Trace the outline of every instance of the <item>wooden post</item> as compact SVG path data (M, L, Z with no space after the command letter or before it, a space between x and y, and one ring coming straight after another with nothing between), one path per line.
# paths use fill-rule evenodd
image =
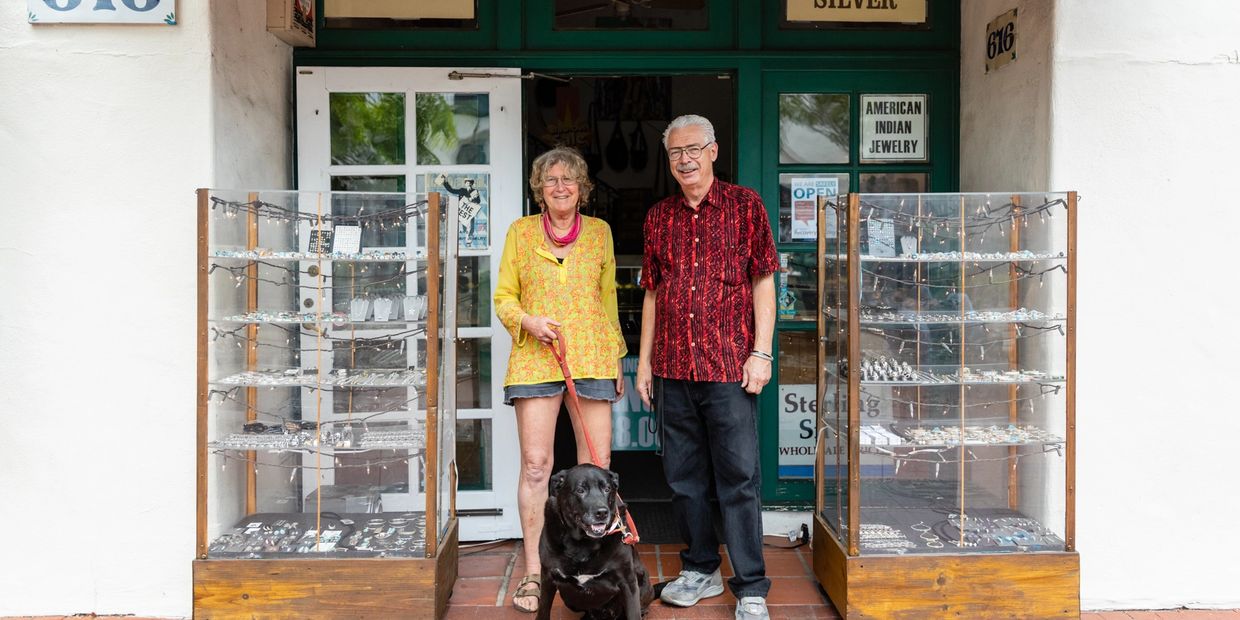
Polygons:
M817 253L815 260L817 267L817 290L818 310L816 319L818 336L817 349L817 386L816 399L819 403L815 423L815 461L814 476L815 510L823 509L824 493L824 477L822 473L824 466L823 440L825 436L823 419L826 410L824 400L827 377L825 369L826 359L826 323L825 290L826 280L824 260L826 253L825 228L826 206L826 196L819 196L817 202L818 222L817 233Z
M208 366L208 341L209 283L207 257L209 238L209 192L205 189L197 189L197 255L198 259L197 280L197 359L196 363L197 381L196 434L196 557L204 560L207 556L207 504L208 498L207 455L209 401Z
M245 509L247 515L257 513L257 451L246 451L246 490ZM246 197L252 208L247 211L247 249L252 252L258 248L259 241L257 207L258 193L252 192ZM252 313L258 310L258 266L256 261L249 261L246 267L247 288L246 314ZM246 328L247 339L246 362L246 371L257 370L257 349L258 323L250 323ZM246 422L253 422L257 420L257 408L258 390L256 386L246 387Z
M1066 377L1066 404L1065 447L1066 454L1065 475L1065 543L1067 551L1075 551L1075 469L1076 443L1075 439L1076 425L1075 401L1076 389L1076 312L1077 232L1076 225L1078 196L1076 192L1069 192L1067 200L1067 247L1068 267L1067 294Z
M848 359L849 363L848 390L848 418L849 480L848 499L849 505L847 546L849 556L859 556L860 528L860 501L861 497L860 476L860 363L861 359L860 342L860 330L861 268L859 246L860 200L859 193L850 193L848 199L848 258L847 263L848 285Z
M429 192L426 210L427 232L427 293L428 305L426 336L427 347L426 370L425 474L426 506L425 520L426 526L426 557L434 557L438 551L438 530L437 505L439 452L438 437L438 400L440 396L439 384L441 379L441 370L439 366L439 315L442 310L440 306L440 205L438 192ZM454 368L442 369L442 373L456 373ZM448 241L455 242L455 237L450 233Z

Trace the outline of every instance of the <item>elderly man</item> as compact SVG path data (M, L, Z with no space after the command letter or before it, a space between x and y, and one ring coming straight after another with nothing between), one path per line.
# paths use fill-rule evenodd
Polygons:
M708 490L713 476L723 520L724 539L735 574L728 582L737 600L737 620L767 619L765 598L770 588L763 557L756 396L771 377L775 293L773 275L779 263L765 207L755 191L715 179L712 167L720 152L711 123L701 116L688 115L675 118L662 136L672 173L682 192L659 202L649 212L644 225L645 251L641 283L645 291L636 388L644 402L658 413L663 434L663 466L687 548L681 552L683 572L660 595L668 605L687 606L723 593L718 543L712 524Z

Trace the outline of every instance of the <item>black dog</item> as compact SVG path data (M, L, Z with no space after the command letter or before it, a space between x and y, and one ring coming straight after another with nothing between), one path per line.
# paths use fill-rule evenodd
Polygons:
M557 590L569 610L583 613L583 620L640 620L654 597L647 570L641 562L635 546L623 544L619 525L625 522L626 508L617 495L618 474L590 464L581 464L551 476L540 545L541 573L541 594L538 611L539 620L549 620L552 603Z

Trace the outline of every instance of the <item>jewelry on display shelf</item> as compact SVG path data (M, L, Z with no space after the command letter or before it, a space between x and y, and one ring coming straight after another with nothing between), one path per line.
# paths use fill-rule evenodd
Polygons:
M320 377L315 369L299 369L246 371L220 379L215 383L227 385L258 386L295 386L314 387L321 386L344 387L413 387L425 384L425 371L421 369L368 369L358 370L338 369Z
M335 260L365 262L369 261L378 262L389 262L406 261L412 258L425 258L424 254L420 251L411 257L404 251L386 251L368 250L356 253L335 252L329 253L304 252L271 250L262 248L258 248L251 250L238 250L216 249L211 252L211 258L220 258L254 260L295 260L300 261Z
M209 551L213 554L241 557L270 557L271 553L297 554L356 554L363 557L402 556L414 556L425 552L425 515L421 513L405 513L389 518L370 518L362 529L355 528L353 520L324 512L321 518L338 523L328 523L320 530L314 527L315 513L291 515L268 521L273 515L253 516L210 542ZM297 518L310 521L310 525L298 524Z
M388 431L366 431L361 434L361 441L355 442L352 426L345 426L339 430L320 429L316 432L304 430L291 432L265 433L246 432L229 434L216 441L207 443L209 448L219 450L262 450L266 451L297 450L312 448L351 449L369 450L374 449L409 450L422 450L424 446L424 431L418 430Z
M868 262L894 262L898 263L914 261L927 262L995 261L1003 262L1020 261L1052 260L1066 258L1066 254L1062 252L1034 252L1026 250L1011 252L973 252L969 251L927 252L908 252L896 257L890 257L862 255L861 260Z
M1065 315L1058 313L1047 313L1022 307L1016 310L1006 311L982 311L921 313L908 311L886 311L878 312L862 308L861 320L867 322L903 323L949 323L972 322L993 322L998 323L1020 321L1048 321L1065 320Z

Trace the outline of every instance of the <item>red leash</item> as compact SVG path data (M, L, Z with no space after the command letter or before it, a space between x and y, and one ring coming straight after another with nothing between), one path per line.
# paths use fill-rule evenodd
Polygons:
M579 399L567 361L566 342L563 332L559 332L555 345L548 344L557 360L565 379L567 391L566 405L577 424L581 429L594 465L601 467L600 460L587 428L580 407ZM630 545L636 544L640 539L637 529L630 513L625 509L625 522L620 528L623 535L623 543Z

